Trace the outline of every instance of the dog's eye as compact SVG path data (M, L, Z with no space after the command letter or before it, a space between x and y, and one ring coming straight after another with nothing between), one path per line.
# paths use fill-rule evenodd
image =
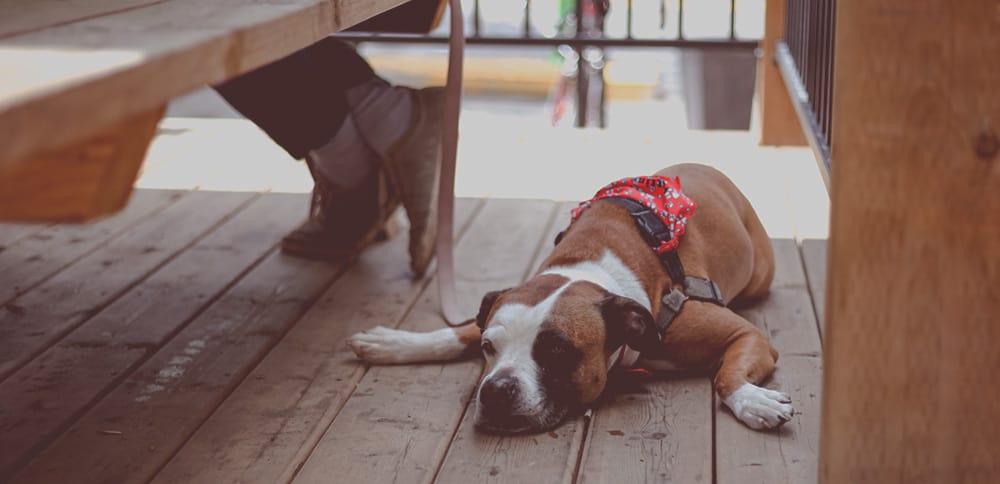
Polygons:
M486 355L491 357L495 355L496 351L494 346L492 342L488 340L484 340L481 345L482 352Z

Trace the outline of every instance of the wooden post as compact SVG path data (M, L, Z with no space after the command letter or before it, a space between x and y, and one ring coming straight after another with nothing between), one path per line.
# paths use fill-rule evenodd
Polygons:
M842 0L837 3L831 233L830 243L820 468L821 483L995 483L1000 475L1000 252L1000 4L995 0L881 0Z
M0 221L51 221L80 222L111 214L123 208L127 202L138 172L165 108L161 107L122 121L88 140L12 163L0 166Z
M760 145L786 145L805 146L806 141L783 80L774 60L775 45L784 37L784 29L786 0L766 0L765 38L761 41L762 55L758 60L757 77L757 94L760 113Z

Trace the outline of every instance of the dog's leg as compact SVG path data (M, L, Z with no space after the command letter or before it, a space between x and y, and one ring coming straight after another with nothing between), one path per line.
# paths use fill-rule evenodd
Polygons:
M683 366L704 366L722 360L714 381L715 390L725 404L739 420L754 429L767 429L777 427L790 420L794 412L789 395L757 386L773 373L778 354L771 346L763 333L749 322L729 309L698 301L687 301L684 309L668 330L664 341L666 354Z
M474 323L454 328L449 327L425 333L421 333L392 329L379 326L354 335L346 341L359 358L370 364L397 364L434 361L443 361L457 359L467 350L478 346L480 339L480 330Z
M727 347L723 356L722 364L715 377L715 387L716 391L735 416L751 428L758 429L767 429L777 427L790 420L794 412L790 395L761 387L757 385L771 375L774 369L777 353L770 345L765 336L755 327L746 322L748 327L737 332Z

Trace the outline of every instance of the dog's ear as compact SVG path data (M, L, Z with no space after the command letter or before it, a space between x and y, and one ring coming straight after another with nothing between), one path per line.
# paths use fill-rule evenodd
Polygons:
M617 295L610 295L599 301L600 309L605 323L607 335L606 346L611 349L626 345L642 353L656 353L659 349L661 342L661 336L657 328L652 314L635 300Z
M498 297L504 293L510 290L510 288L503 290L488 292L482 299L479 311L476 317L476 324L481 330L485 329L486 321Z

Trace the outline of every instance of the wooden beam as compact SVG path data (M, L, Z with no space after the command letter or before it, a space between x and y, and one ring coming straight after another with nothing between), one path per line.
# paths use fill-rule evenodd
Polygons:
M406 0L170 0L0 39L0 140L0 168L34 156L41 151L89 139L111 124L162 105L174 97L208 84L218 83L278 59L336 32L398 5Z
M763 54L758 58L757 79L757 95L760 108L760 145L782 145L805 146L806 141L784 82L774 60L775 47L784 36L784 28L786 0L766 0L765 36L761 43Z
M993 483L1000 472L1000 428L997 377L1000 367L1000 242L1000 62L1000 4L995 0L885 0L878 2L842 0L837 4L833 151L835 155L828 287L820 483Z
M125 11L170 0L33 0L29 2L22 0L0 0L0 10L3 14L0 18L0 38L10 37L50 27L57 26L113 13Z
M108 128L84 142L53 150L16 164L0 167L0 220L62 221L75 222L85 221L116 212L125 206L132 191L132 186L166 106L162 106L131 117Z

